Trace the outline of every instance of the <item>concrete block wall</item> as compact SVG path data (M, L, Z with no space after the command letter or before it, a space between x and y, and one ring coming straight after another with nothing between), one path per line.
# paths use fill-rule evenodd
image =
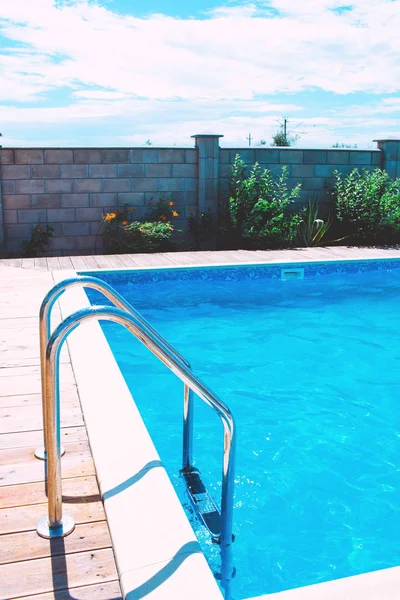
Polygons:
M49 250L49 254L78 254L91 253L102 249L102 238L98 235L103 212L126 205L134 207L137 218L143 218L161 198L173 201L179 215L174 222L178 229L186 229L188 215L197 213L198 181L197 150L177 148L97 149L9 149L0 149L0 163L2 210L4 243L6 251L18 254L21 250L22 242L30 237L33 227L39 222L52 225L54 231Z
M392 177L400 177L400 140L377 140L377 150L337 149L260 148L219 148L219 135L194 135L195 148L79 148L63 149L41 148L0 148L0 241L4 240L3 249L16 255L20 254L23 240L28 239L36 222L49 223L55 230L48 254L90 254L102 250L102 239L98 234L103 212L125 204L134 207L137 218L142 218L160 198L173 201L180 216L174 221L178 229L187 230L187 218L210 208L216 214L220 202L228 201L232 163L238 153L249 167L257 161L263 168L268 167L277 177L285 164L288 168L289 185L293 186L299 181L303 187L294 209L304 206L309 198L318 198L322 214L328 212L332 202L331 188L335 169L346 175L354 168L385 168Z
M322 214L327 213L332 205L332 196L333 172L337 170L345 175L350 173L354 168L364 168L371 170L377 167L383 167L383 152L379 150L321 149L263 148L255 149L221 149L220 157L219 189L221 199L228 198L229 193L231 168L237 153L250 168L255 162L259 162L261 169L268 168L276 177L281 174L283 165L287 166L289 187L294 187L297 183L301 183L301 191L297 202L293 205L294 209L304 206L309 199L317 198Z

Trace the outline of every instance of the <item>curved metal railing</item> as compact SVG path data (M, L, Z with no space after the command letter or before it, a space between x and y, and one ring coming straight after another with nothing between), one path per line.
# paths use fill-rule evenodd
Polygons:
M143 327L171 353L190 369L190 365L171 344L156 331L152 326L138 311L107 283L94 277L84 275L71 278L62 281L55 285L47 294L43 300L40 308L39 317L40 356L41 368L42 396L43 425L44 445L37 448L34 453L39 460L46 460L47 456L46 451L48 445L47 436L48 438L46 408L46 388L45 384L46 378L46 362L45 358L47 345L50 339L51 323L51 314L54 304L65 291L73 287L83 287L93 289L101 293L117 307L130 313L137 321ZM184 418L183 441L183 454L182 465L184 470L190 469L192 461L193 400L190 388L184 383ZM62 455L66 452L62 445L60 449Z
M224 431L224 441L221 502L221 525L219 539L222 553L230 556L230 549L233 540L232 533L234 487L235 437L235 426L233 417L228 407L203 383L194 374L175 352L170 349L146 326L138 322L137 317L119 308L113 307L95 306L78 311L67 317L54 331L47 345L45 360L45 391L47 439L48 515L38 523L37 532L41 537L50 538L68 535L74 528L73 518L62 514L61 446L60 436L59 356L62 346L70 333L81 323L91 320L106 320L118 323L125 327L177 376L183 381L185 385L214 410L222 420Z

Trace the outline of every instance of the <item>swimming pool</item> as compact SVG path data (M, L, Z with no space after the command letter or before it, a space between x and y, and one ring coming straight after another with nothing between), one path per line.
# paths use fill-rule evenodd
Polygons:
M116 287L192 364L194 371L229 405L236 418L238 433L235 509L235 526L233 598L256 596L400 564L400 550L397 543L400 527L397 493L400 485L400 412L397 403L399 385L400 265L399 261L371 261L363 262L284 265L285 270L304 269L304 279L281 279L282 265L92 273ZM119 326L104 322L103 329L172 480L183 501L187 503L179 475L182 434L182 384ZM196 403L194 456L208 488L219 498L222 444L219 420L200 401ZM192 517L192 522L213 570L218 571L218 549ZM105 303L96 293L89 293L93 302Z

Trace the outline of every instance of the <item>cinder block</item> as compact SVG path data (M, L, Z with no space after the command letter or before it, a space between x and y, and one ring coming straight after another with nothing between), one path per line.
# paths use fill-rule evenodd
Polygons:
M117 170L118 177L144 177L144 164L132 164L130 165L118 165Z
M193 192L189 191L190 192L185 192L185 200L186 204L191 205L197 205L198 199L198 193L197 191Z
M117 166L114 164L106 164L102 165L89 165L89 177L94 178L112 178L117 176Z
M102 217L103 212L101 207L93 207L89 208L76 208L76 221L91 222L97 222L100 224Z
M13 150L9 149L1 149L0 147L0 165L12 164L14 163L14 159Z
M327 153L327 163L329 164L344 165L348 165L350 161L350 152L347 150L328 150Z
M184 189L184 179L180 178L172 178L168 179L158 179L158 191L162 192L163 191L169 191L173 192L178 191L183 191Z
M102 163L130 163L130 149L102 149Z
M371 164L371 152L369 151L351 151L350 154L350 164L355 165L366 165Z
M156 178L161 177L171 177L172 173L172 164L145 164L145 177L154 177ZM183 166L191 166L189 165L180 165Z
M384 168L385 170L391 178L395 179L397 174L397 161L385 161L384 164Z
M262 148L255 150L255 158L256 162L260 163L271 164L278 164L280 159L280 151L272 148L266 147L267 148Z
M89 201L91 207L103 207L116 206L117 202L117 193L100 193L98 194L90 194Z
M327 160L327 150L303 150L303 162L306 164L326 164Z
M184 180L184 187L185 191L197 191L198 189L198 179L196 178L188 178Z
M318 178L314 177L312 178L307 178L303 179L302 184L302 189L306 191L323 191L327 184L327 182L325 178Z
M3 195L6 194L14 194L15 190L15 184L14 180L3 180L1 183L1 192Z
M118 193L118 206L122 206L126 204L128 205L139 206L143 205L145 201L145 196L144 192L131 192L129 193Z
M45 151L44 155L46 164L69 164L73 163L73 150L67 149L50 149Z
M30 168L30 177L36 179L58 179L60 176L60 169L59 165L32 165Z
M314 175L314 165L297 164L293 164L292 166L291 164L291 177L296 178L313 177Z
M42 149L14 149L14 160L15 164L23 164L27 165L34 164L43 164L44 160L44 153Z
M219 153L219 160L220 164L230 164L230 151L225 149L221 149ZM197 154L197 149L196 152ZM185 161L188 162L190 161Z
M158 189L158 179L151 178L145 179L137 178L139 179L132 179L132 190L136 192L156 192Z
M395 161L400 160L400 142L394 140L392 141L386 141L381 144L382 151L384 152L384 158L385 162L388 161Z
M103 186L104 192L130 192L130 179L117 178L115 179L104 179Z
M185 150L185 155L186 163L191 164L197 163L198 161L198 151L195 149ZM229 151L228 153L228 160L229 158Z
M77 179L75 182L75 193L96 192L102 192L102 179Z
M89 207L89 196L86 192L85 194L61 194L61 208L80 208Z
M47 193L43 194L32 194L32 208L59 208L61 204L61 198L60 194L52 193Z
M181 149L174 149L167 148L159 150L159 163L185 163L185 150Z
M315 177L333 177L333 174L335 170L341 171L341 169L342 165L315 165Z
M303 163L303 151L301 150L294 150L284 149L286 150L281 149L280 152L280 164L299 164Z
M146 164L149 163L155 163L159 162L159 149L147 149L147 148L140 151L132 150L131 153L131 162L134 163L142 162ZM142 159L138 160L141 151Z
M82 236L90 234L90 224L87 222L74 222L70 223L64 222L62 225L62 236Z
M57 237L51 239L50 247L55 250L75 250L77 246L77 236L70 236L68 237L64 236L62 237Z
M22 224L20 223L18 224L8 224L6 230L7 240L16 239L25 239L29 238L32 232L32 223L26 223Z
M383 152L378 150L378 151L371 152L371 157L372 161L371 164L377 167L381 167L382 169L383 163Z
M30 177L29 166L23 165L4 165L1 169L1 175L3 180L12 179L12 180L17 179L29 179Z
M255 160L255 150L235 149L234 150L230 150L230 162L233 163L237 155L241 156L240 157L245 163L250 164L254 164Z
M3 210L3 216L4 224L6 225L10 224L14 224L18 222L17 219L17 210Z
M98 164L102 163L102 153L100 149L74 149L74 164L93 164L98 163Z
M73 208L61 208L57 209L48 209L47 214L47 218L49 223L54 222L71 222L71 221L75 222L76 218L75 209Z
M31 208L31 195L18 195L12 194L10 195L3 195L3 208L6 209Z
M196 164L190 165L192 164L173 164L172 167L172 177L179 177L196 178L198 175L198 167Z
M78 237L77 240L77 248L81 250L90 250L94 251L96 247L96 244L97 240L95 235L86 235L83 237Z
M40 221L42 223L47 223L46 213L46 209L19 209L17 212L18 223L21 224L36 223Z
M61 178L88 178L88 165L60 165L60 174Z
M232 174L232 165L230 164L221 164L219 168L219 174L220 178L231 178Z
M17 194L25 194L44 193L44 180L17 180L15 183L15 189Z
M45 181L45 186L46 192L51 193L71 193L73 188L73 179L54 179Z

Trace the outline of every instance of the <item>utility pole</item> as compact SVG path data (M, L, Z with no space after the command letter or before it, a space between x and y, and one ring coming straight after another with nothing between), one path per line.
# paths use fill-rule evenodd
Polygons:
M249 142L249 146L251 146L251 142L253 138L252 137L250 132L247 138L246 136L246 138Z
M284 135L286 141L287 139L287 122L288 122L286 118L284 118Z

